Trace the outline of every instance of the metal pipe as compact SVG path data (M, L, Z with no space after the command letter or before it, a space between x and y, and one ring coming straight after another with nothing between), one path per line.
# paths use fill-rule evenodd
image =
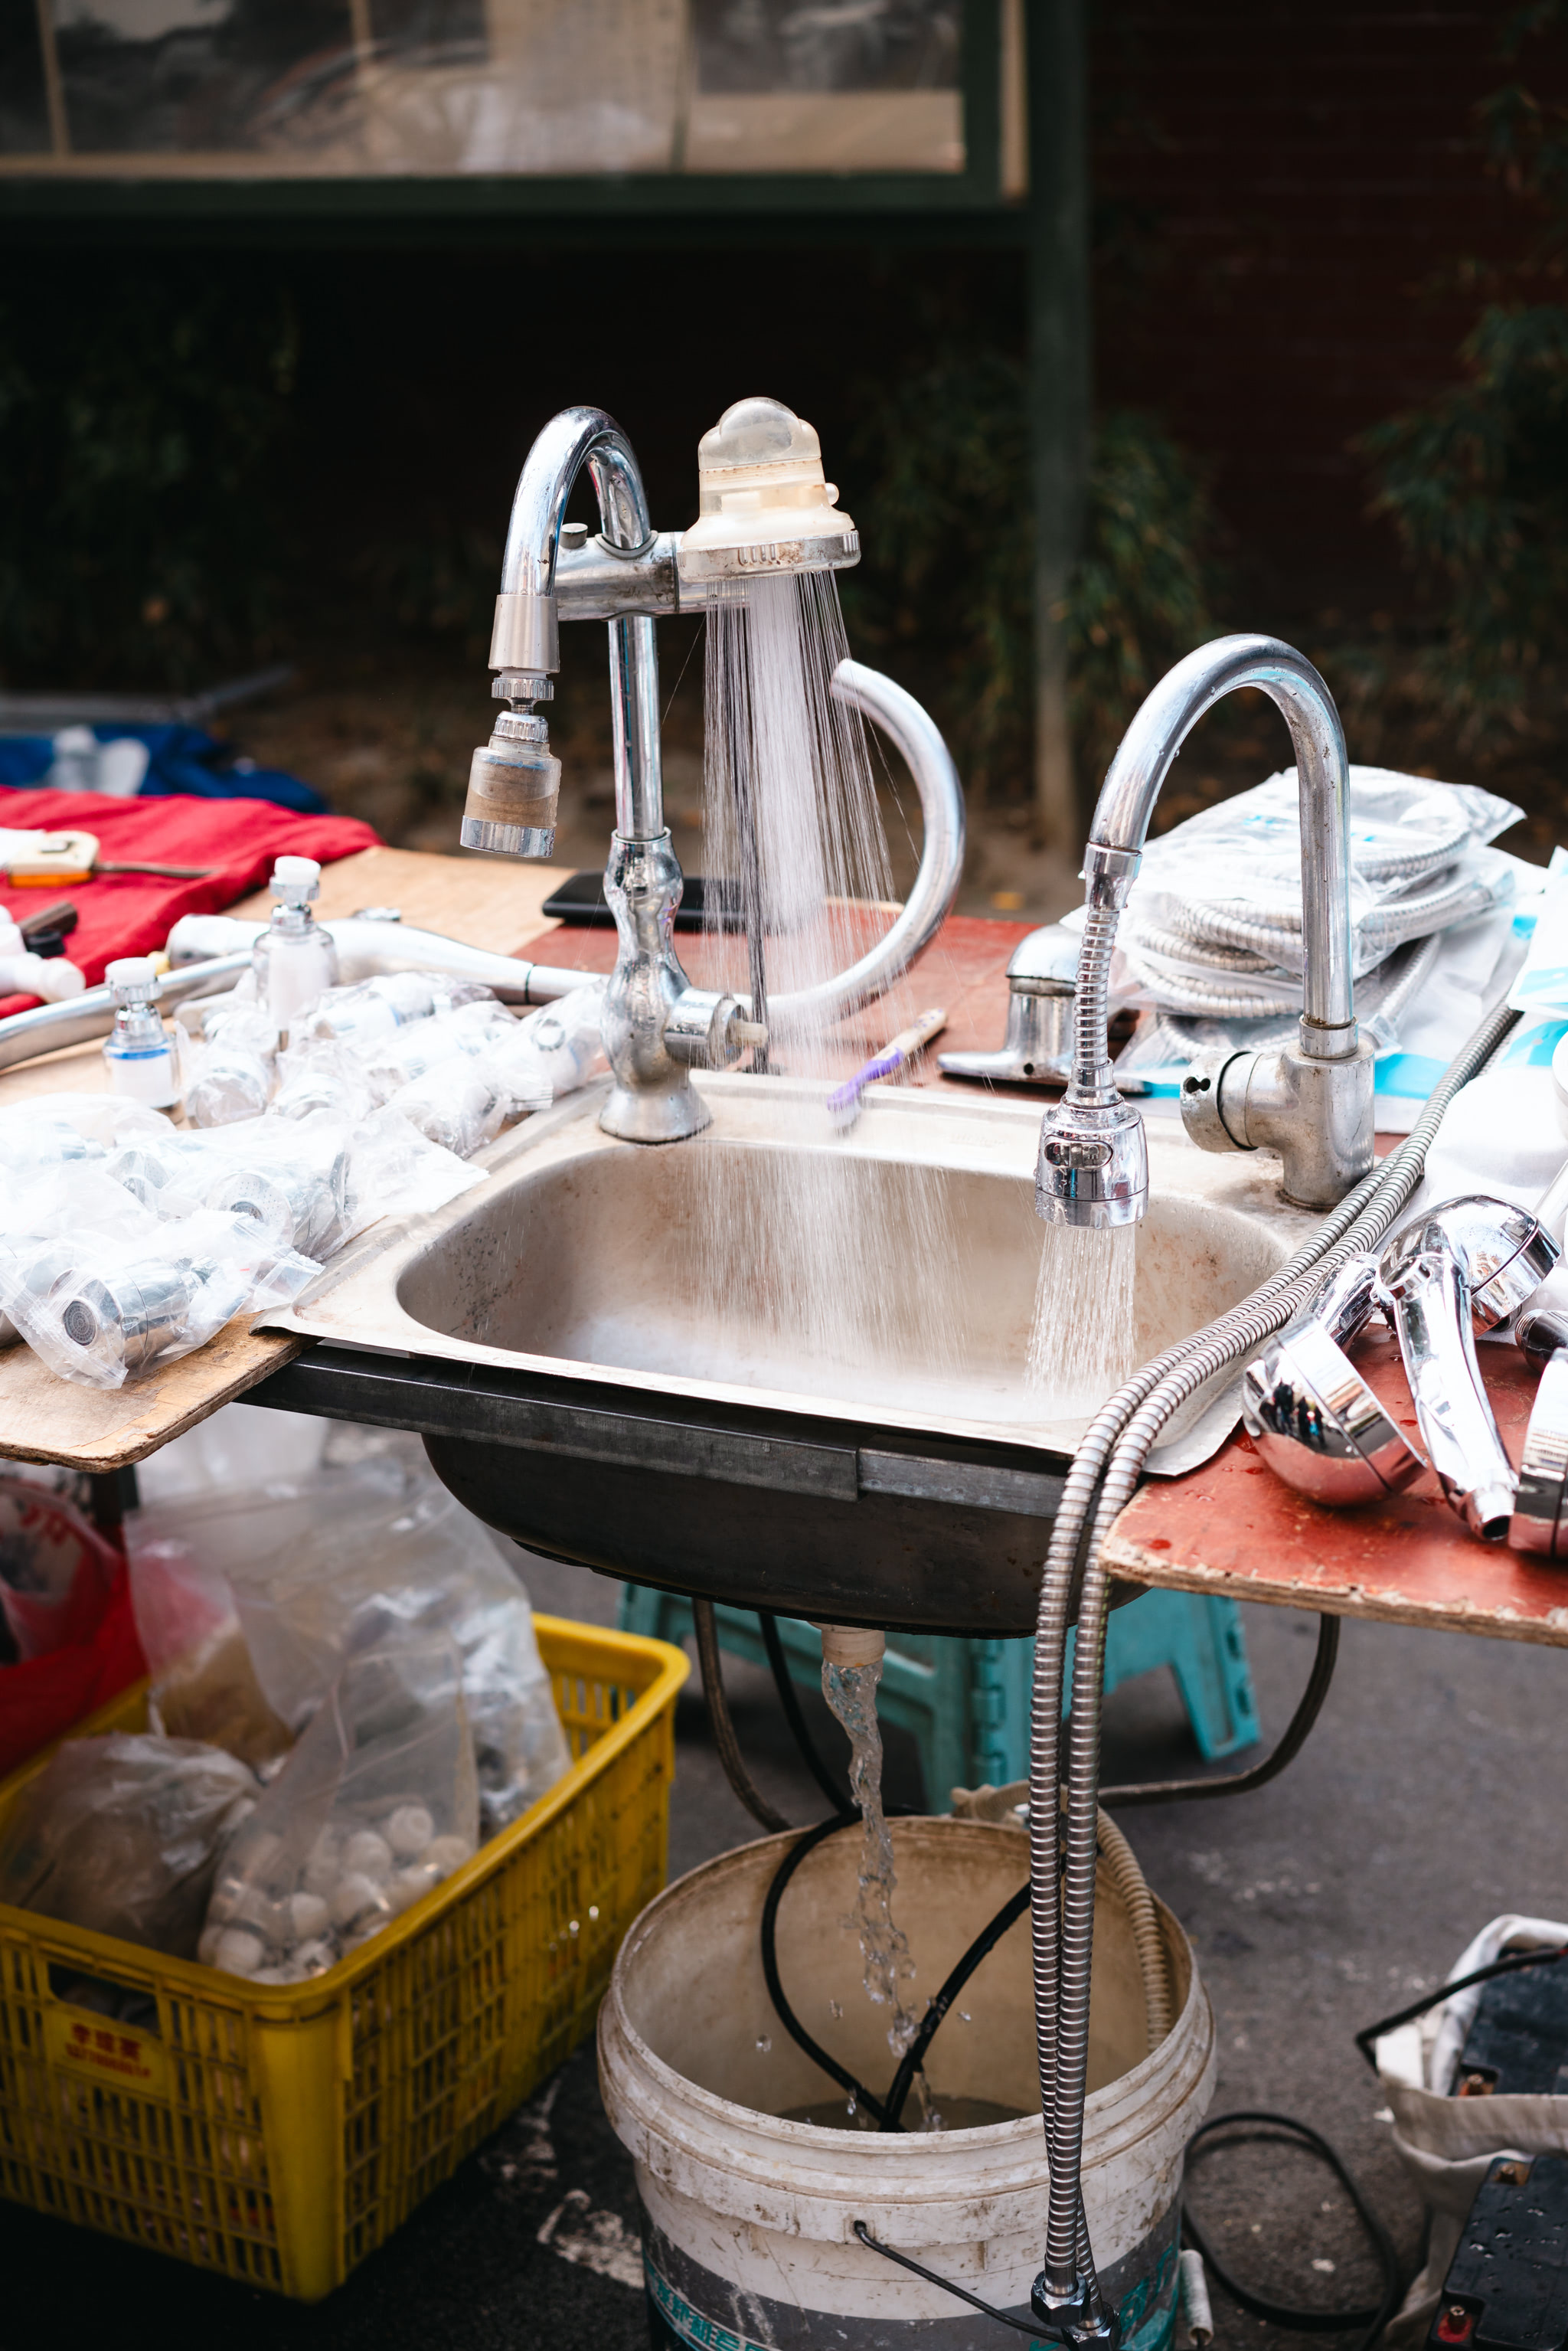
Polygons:
M502 1002L534 1006L557 999L591 981L595 974L496 955L402 923L360 916L325 924L339 949L340 979L345 983L402 971L435 971L490 987ZM163 977L159 1001L165 1006L225 990L250 969L255 939L268 926L264 923L227 915L183 917L170 935L171 970ZM41 1006L0 1021L0 1070L106 1035L113 1025L112 992L101 986L59 1004Z
M769 1028L776 1034L796 1025L839 1018L885 993L935 936L950 908L962 874L966 832L965 800L956 768L936 725L914 696L883 674L847 658L837 665L831 690L836 698L876 723L904 758L914 778L922 810L923 841L919 871L902 911L883 936L852 966L810 988L768 996Z

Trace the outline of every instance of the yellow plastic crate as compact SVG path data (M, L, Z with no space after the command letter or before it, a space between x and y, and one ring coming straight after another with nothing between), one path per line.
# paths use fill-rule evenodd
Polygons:
M329 1972L302 1986L267 1988L0 1904L0 2195L250 2283L310 2302L336 2287L590 2032L624 1931L665 1881L675 1698L689 1670L684 1653L658 1641L538 1615L537 1632L575 1762L555 1789L408 1913ZM158 2029L136 2029L61 1999L54 1986L86 1972L154 1998ZM124 1694L72 1735L145 1727L145 1685ZM46 1760L42 1755L0 1787L0 1820Z

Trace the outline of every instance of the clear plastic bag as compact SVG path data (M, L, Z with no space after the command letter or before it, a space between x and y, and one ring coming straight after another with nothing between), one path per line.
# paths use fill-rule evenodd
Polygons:
M213 1747L152 1736L121 1735L68 1740L13 1806L0 1837L0 1901L181 1958L194 1958L221 1849L249 1814L259 1792L255 1776L245 1765Z
M1113 991L1123 998L1195 1017L1260 1018L1298 1008L1302 957L1300 820L1297 775L1293 768L1199 813L1146 846L1119 934ZM1352 952L1356 977L1371 971L1399 945L1474 918L1510 898L1513 888L1512 861L1483 845L1520 818L1518 808L1473 786L1454 786L1358 765L1350 769Z
M180 1540L161 1540L137 1526L138 1512L126 1520L132 1608L139 1639L152 1680L148 1708L152 1728L162 1734L215 1746L256 1769L287 1753L293 1735L268 1705L257 1679L232 1590L221 1570L203 1563Z
M487 992L375 1040L362 1050L361 1061L382 1100L390 1099L401 1087L456 1059L482 1056L496 1040L512 1030L516 1025L509 1010Z
M477 1792L457 1654L450 1640L405 1640L361 1651L347 1660L297 1746L224 1855L196 1953L207 1964L263 1983L296 1982L323 1972L420 1899L475 1853L478 1837Z
M486 1531L427 1471L390 1457L376 1457L267 1491L201 1495L134 1512L126 1520L132 1562L144 1554L228 1579L262 1692L277 1718L296 1733L308 1722L347 1654L384 1639L393 1627L405 1636L449 1636L460 1653L486 1836L517 1817L570 1768L570 1755L538 1646L528 1595Z
M179 1357L202 1345L236 1314L288 1302L319 1272L318 1263L271 1241L253 1218L209 1209L162 1223L117 1186L118 1207L95 1223L79 1224L63 1202L57 1217L70 1216L67 1238L57 1219L50 1231L10 1235L0 1251L0 1308L51 1371L85 1384L110 1389L157 1362Z
M462 1004L493 995L491 991L476 983L437 973L410 972L375 976L366 980L327 990L299 1025L302 1033L340 1040L361 1050L402 1028Z
M270 1115L297 1121L323 1113L358 1122L382 1104L389 1089L379 1089L350 1046L332 1039L307 1036L287 1048L277 1061L278 1085L270 1103Z
M225 1002L209 1011L204 1023L204 1044L186 1050L187 1081L184 1106L187 1122L196 1128L213 1127L260 1116L267 1107L277 1065L277 1032L269 1014L256 1006Z
M537 1112L584 1084L603 1057L601 1030L606 982L599 978L532 1012L497 1037L489 1049L488 1065L493 1080L514 1113Z
M508 1101L487 1063L460 1055L443 1061L398 1089L390 1100L389 1110L404 1117L430 1141L465 1160L498 1133L508 1108Z

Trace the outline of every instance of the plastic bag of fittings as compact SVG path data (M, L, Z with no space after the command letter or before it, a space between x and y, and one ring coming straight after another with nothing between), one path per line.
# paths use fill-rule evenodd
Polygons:
M197 1949L204 1963L262 1983L294 1983L323 1972L429 1893L475 1852L478 1839L477 1793L457 1655L449 1640L407 1640L360 1652L347 1661L289 1758L224 1854Z
M201 1347L235 1316L290 1302L320 1270L318 1263L272 1241L252 1217L205 1208L178 1221L161 1224L125 1194L119 1214L61 1237L29 1235L0 1249L0 1308L37 1353L58 1375L99 1388L117 1388L130 1375Z
M299 1121L321 1113L358 1122L380 1106L386 1095L375 1086L361 1060L348 1045L330 1039L307 1037L289 1045L277 1060L277 1085L267 1110L271 1117Z
M209 1746L141 1734L68 1740L18 1798L0 1833L0 1901L181 1958L195 1957L220 1851L250 1813L259 1792L253 1773L235 1759Z
M391 1457L375 1457L266 1490L199 1494L129 1513L125 1529L134 1580L144 1557L157 1560L163 1573L185 1560L195 1576L225 1577L245 1631L258 1683L273 1712L295 1733L308 1721L346 1656L395 1628L407 1635L450 1636L458 1648L487 1836L520 1815L570 1768L570 1757L525 1591L487 1532L426 1469Z
M207 1013L203 1024L203 1043L187 1050L187 1066L192 1072L185 1089L184 1108L188 1123L197 1128L214 1127L261 1116L267 1107L277 1066L277 1033L269 1013L255 1005L235 1004L225 999Z
M508 1030L500 1032L489 1051L491 1075L507 1097L513 1113L544 1110L557 1099L582 1087L602 1061L601 1023L605 992L605 982L599 979L526 1015Z
M406 972L376 976L365 980L328 989L298 1022L298 1033L340 1040L361 1050L401 1028L494 992L479 984L437 973Z
M1117 993L1188 1014L1256 1018L1298 1008L1302 956L1300 817L1294 768L1197 814L1147 845L1118 934ZM1396 946L1480 914L1511 896L1515 862L1483 846L1519 818L1518 808L1475 787L1448 785L1371 768L1350 768L1351 900L1354 967L1357 976L1371 970Z
M1373 2046L1379 2077L1393 2116L1395 2150L1427 2207L1427 2258L1385 2335L1390 2344L1413 2346L1425 2342L1476 2193L1498 2154L1531 2155L1568 2151L1568 2095L1492 2092L1484 2095L1455 2095L1458 2063L1484 1991L1477 1985L1380 2038ZM1458 1957L1449 1973L1455 1980L1511 1951L1568 1944L1568 1924L1511 1914L1494 1918Z
M426 1139L465 1160L497 1134L509 1109L509 1099L488 1063L459 1055L444 1061L399 1088L388 1104L389 1111L408 1120Z
M201 1562L182 1541L143 1538L128 1543L131 1599L137 1631L151 1678L149 1721L153 1730L175 1739L199 1741L220 1749L257 1771L285 1756L293 1743L292 1734L269 1706L258 1682L230 1583L221 1571Z
M517 1027L513 1015L494 996L486 993L375 1040L362 1050L361 1058L371 1081L383 1099L390 1099L402 1086L455 1061L482 1057L497 1039L508 1034Z

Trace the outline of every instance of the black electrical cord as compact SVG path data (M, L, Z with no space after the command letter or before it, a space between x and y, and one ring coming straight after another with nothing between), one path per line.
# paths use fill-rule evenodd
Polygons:
M965 1984L1007 1931L1024 1915L1030 1906L1030 1889L1028 1882L1002 1907L960 1958L928 2006L917 2033L900 2064L885 2097L885 2111L878 2127L883 2131L902 2128L901 2116L916 2074L922 2070L930 2043Z
M783 1712L802 1759L835 1813L853 1809L847 1787L838 1785L811 1737L786 1658L775 1612L758 1609L758 1613L767 1655Z
M1215 1777L1148 1783L1127 1783L1100 1790L1098 1802L1107 1811L1247 1793L1267 1783L1285 1769L1301 1749L1325 1701L1336 1665L1340 1635L1340 1618L1321 1613L1317 1646L1308 1682L1289 1725L1272 1750L1262 1761L1243 1772Z
M873 2238L863 2222L857 2220L852 2225L856 2238L871 2250L904 2268L926 2282L956 2296L977 2311L1003 2325L1038 2339L1040 2332L1039 2322L1020 2320L995 2308L960 2286L927 2269L917 2262Z
M693 1597L691 1604L704 1694L717 1750L726 1776L737 1798L766 1831L776 1833L789 1830L791 1825L761 1794L753 1782L741 1754L724 1689L714 1604L711 1599Z
M1261 2126L1249 2138L1271 2133L1294 2135L1295 2141L1329 2166L1344 2188L1378 2261L1385 2289L1376 2305L1337 2311L1303 2309L1274 2302L1240 2284L1219 2260L1191 2213L1184 2204L1184 2231L1222 2291L1243 2310L1283 2328L1302 2333L1341 2333L1354 2327L1365 2330L1355 2351L1370 2351L1399 2304L1401 2292L1396 2254L1388 2233L1334 2147L1314 2129L1292 2117L1263 2110L1238 2110L1207 2118L1189 2138L1186 2152L1189 2166L1201 2142L1218 2130L1239 2125Z
M1377 2066L1373 2046L1381 2036L1410 2022L1463 1991L1496 1978L1536 1965L1559 1963L1568 1959L1568 1946L1549 1946L1509 1955L1454 1980L1448 1981L1401 2011L1361 2030L1354 2035L1355 2044L1375 2072Z

